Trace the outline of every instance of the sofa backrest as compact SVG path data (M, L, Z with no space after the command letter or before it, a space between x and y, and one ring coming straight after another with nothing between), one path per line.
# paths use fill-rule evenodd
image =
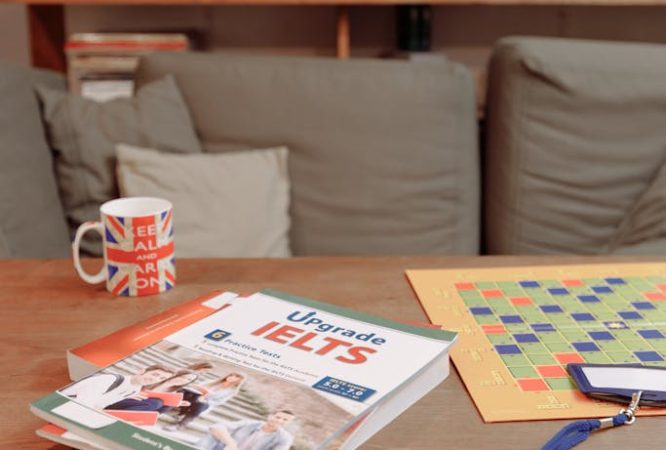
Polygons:
M40 84L64 90L64 77L51 72L33 70L0 62L0 258L57 257L68 256L70 247L68 233L54 175L52 155L47 143L34 86Z
M473 85L470 74L459 65L445 61L434 63L412 63L404 61L361 60L343 61L320 58L252 57L193 53L189 54L154 54L143 59L138 70L138 85L168 74L174 75L190 109L199 135L208 151L227 151L287 145L290 149L289 164L291 183L292 249L295 255L348 254L475 254L478 250L479 180L477 134Z
M666 159L666 46L538 38L507 38L497 43L490 66L484 172L484 231L488 252L497 254L558 253L596 254L614 252L666 252L666 239L659 240L660 227L650 225L654 220L664 222L666 207L661 206L661 213L635 207L654 203L648 200L657 194L650 187L666 175L661 169Z

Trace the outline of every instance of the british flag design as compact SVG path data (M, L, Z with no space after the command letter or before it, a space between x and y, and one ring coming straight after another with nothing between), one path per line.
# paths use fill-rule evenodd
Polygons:
M156 294L172 288L175 284L175 267L172 210L170 209L160 214L143 217L123 217L104 215L103 220L105 229L104 246L107 275L107 290L116 295L127 296L138 296Z

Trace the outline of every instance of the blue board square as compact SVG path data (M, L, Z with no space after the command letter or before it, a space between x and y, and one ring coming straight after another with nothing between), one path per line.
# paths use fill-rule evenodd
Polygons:
M521 352L520 348L516 345L496 345L495 348L497 352L501 355L506 354L520 354Z
M628 329L629 327L624 322L620 321L605 321L604 324L607 328L613 330L617 330Z
M541 310L546 313L559 313L563 312L562 308L560 306L556 305L543 305L539 307L541 308Z
M549 288L548 291L551 295L568 295L569 293L569 291L567 289L563 288Z
M472 307L471 309L470 307L470 312L474 315L492 315L493 313L490 307Z
M523 323L523 319L518 315L502 315L504 316L500 316L500 320L504 323Z
M607 293L611 293L613 292L612 288L611 288L607 286L594 286L596 287L592 287L592 289L595 293L600 294Z
M655 309L655 306L650 302L633 302L632 304L636 309L641 310L646 310Z
M592 342L574 342L572 344L577 351L582 352L593 352L600 351L599 347L594 343Z
M594 331L592 332L588 332L588 334L592 339L597 340L615 340L614 336L610 333L606 331Z
M625 280L621 278L606 278L605 280L608 284L615 285L619 285L626 284Z
M643 338L648 339L662 339L665 337L664 336L660 331L656 330L638 330L638 332Z
M636 351L638 352L634 352L634 353L638 359L644 362L649 362L664 361L663 357L658 353L654 351Z
M530 325L534 332L551 332L555 331L555 329L553 325L549 323L535 323L537 324L532 324Z
M601 301L599 297L594 295L580 295L578 297L581 302L586 303L600 302Z
M525 333L523 334L514 334L513 336L517 343L534 343L539 342L539 340L536 335L529 333Z
M638 319L642 319L642 317L638 312L632 311L623 311L618 313L619 316L626 320Z
M520 281L519 283L521 287L526 288L536 288L540 287L540 286L539 282L535 281L531 281L527 280L529 281Z
M579 321L593 321L596 319L595 318L592 314L588 313L572 313L571 316L574 320Z

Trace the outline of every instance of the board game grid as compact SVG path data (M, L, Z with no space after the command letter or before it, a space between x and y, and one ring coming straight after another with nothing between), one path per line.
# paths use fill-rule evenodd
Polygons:
M538 392L572 390L576 389L566 370L566 364L582 362L599 364L618 363L633 363L647 365L666 366L666 276L629 276L621 277L566 279L534 279L515 281L455 282L455 289L494 350L499 356L520 389L526 392Z

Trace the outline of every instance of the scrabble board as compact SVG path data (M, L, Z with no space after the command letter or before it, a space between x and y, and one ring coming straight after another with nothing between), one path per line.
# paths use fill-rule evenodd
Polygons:
M568 363L633 363L666 367L666 264L653 264L533 266L495 269L409 270L407 276L431 322L459 333L459 341L451 351L451 358L482 416L486 422L597 417L615 415L619 409L619 405L591 400L580 394L565 370ZM642 414L660 414L659 410L642 409Z

